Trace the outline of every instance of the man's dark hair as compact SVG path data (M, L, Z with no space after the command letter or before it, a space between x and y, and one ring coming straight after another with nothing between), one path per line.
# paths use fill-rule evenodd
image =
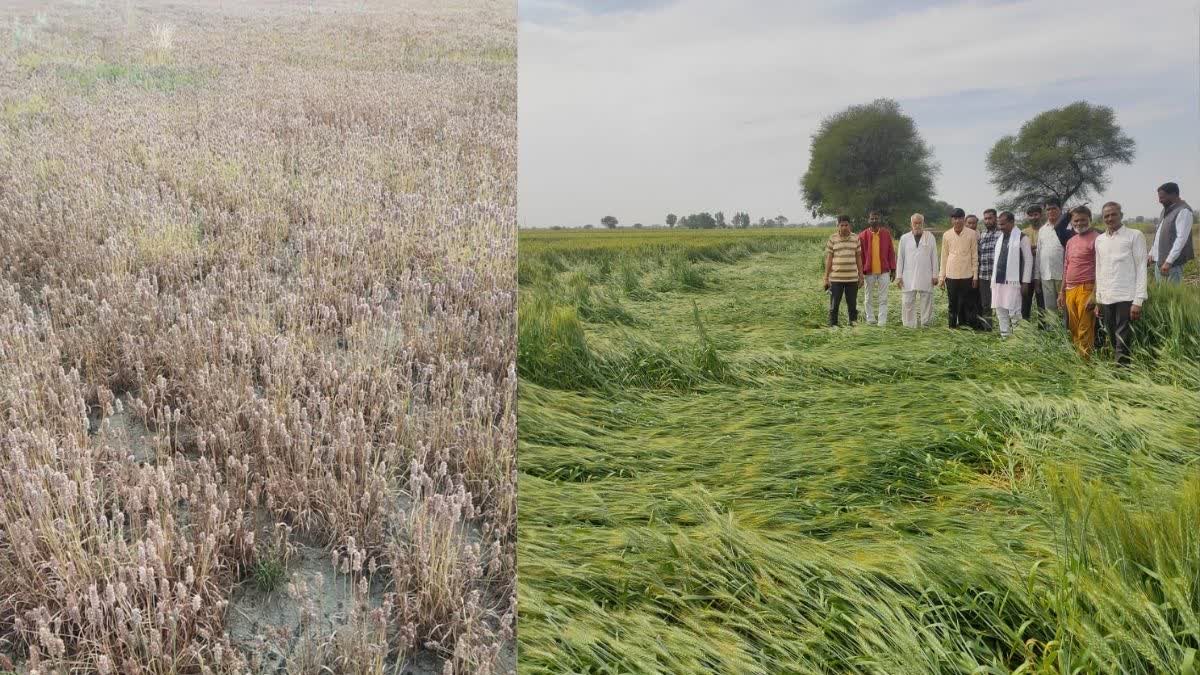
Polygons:
M954 208L950 214L951 218L962 218L966 215L962 208Z
M1026 210L1026 215L1041 214L1043 211L1041 206L1036 204L1029 206Z
M873 209L868 212L868 217L872 215L878 215L882 218L882 212L878 210Z
M994 215L997 214L997 210L994 208L988 208L983 211L984 216L986 217L986 215L990 213Z
M1180 189L1177 183L1173 182L1166 182L1157 189L1171 196L1179 196L1180 192Z
M848 215L839 215L837 218L838 225L843 222L849 223L852 221Z
M998 218L1000 222L1015 222L1015 217L1013 213L1009 211L1003 211L998 214Z
M1062 205L1060 200L1055 197L1049 197L1044 200L1044 206L1047 208L1054 207L1061 208Z
M1092 218L1092 213L1090 209L1085 205L1081 205L1072 209L1071 212L1072 216L1076 214L1081 214L1086 216L1090 222Z
M974 214L968 214L966 217L968 220L973 218L977 220L978 222L979 218Z

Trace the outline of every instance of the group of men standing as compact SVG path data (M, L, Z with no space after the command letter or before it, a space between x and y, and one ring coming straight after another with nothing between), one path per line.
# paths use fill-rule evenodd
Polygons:
M1014 213L985 209L981 230L976 216L957 208L951 213L951 228L943 233L940 257L934 235L924 231L924 215L912 214L910 228L895 245L877 210L869 213L868 227L855 237L848 216L838 217L838 230L826 244L824 285L831 293L829 323L837 326L840 302L845 298L851 326L857 321L857 289L866 286L866 323L887 325L889 281L901 288L903 325L911 328L928 326L933 316L933 288L947 289L949 327L992 331L993 313L1002 339L1007 339L1020 320L1031 320L1036 304L1040 326L1046 328L1063 319L1077 351L1086 358L1098 346L1097 319L1102 321L1119 363L1129 363L1130 322L1138 320L1147 294L1147 265L1152 266L1157 280L1180 283L1184 264L1195 257L1191 235L1193 213L1174 182L1158 187L1158 201L1164 207L1151 246L1141 231L1124 226L1120 203L1108 202L1102 207L1103 232L1092 227L1092 211L1084 204L1064 214L1059 200L1049 199L1026 210L1028 226L1018 230Z

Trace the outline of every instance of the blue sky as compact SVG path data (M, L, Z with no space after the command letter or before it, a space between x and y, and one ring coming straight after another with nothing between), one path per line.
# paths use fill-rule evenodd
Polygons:
M1200 1L1158 0L1153 4L1103 0L851 2L684 0L519 0L519 218L522 226L583 225L611 213L623 223L661 223L666 213L748 210L753 219L784 214L794 221L809 219L797 183L807 166L809 142L821 119L850 105L884 97L895 98L913 118L942 168L934 187L939 198L978 213L996 201L983 163L990 146L1039 112L1082 100L1114 107L1119 125L1138 143L1133 165L1115 167L1103 198L1121 201L1128 216L1156 214L1155 187L1168 179L1180 183L1184 197L1200 203Z

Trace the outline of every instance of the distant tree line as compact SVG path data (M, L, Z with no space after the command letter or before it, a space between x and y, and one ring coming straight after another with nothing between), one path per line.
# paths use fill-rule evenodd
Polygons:
M752 221L748 212L735 212L731 218L727 218L723 211L711 212L704 211L680 217L673 213L668 213L664 220L668 228L680 227L694 229L747 228L755 224L760 227L784 227L790 222L786 216L780 215L773 218L759 218L756 224ZM605 215L599 221L602 226L608 229L614 229L618 227L620 221L615 216ZM634 223L632 227L636 229L642 229L648 226L641 223ZM583 229L594 229L594 224L583 225ZM565 229L561 226L556 226L551 229ZM661 225L652 225L649 227L661 227Z
M681 217L673 213L666 214L665 221L668 227L679 227L693 229L748 228L753 224L748 212L735 212L731 218L727 218L723 210L712 213L706 211ZM758 227L779 227L786 226L789 222L786 216L780 215L770 219L760 217L757 223Z
M800 191L814 219L824 222L844 213L861 229L870 211L877 210L894 231L907 227L910 213L924 213L927 225L946 225L954 205L933 197L933 178L939 171L931 150L919 133L914 120L902 113L896 100L879 99L868 104L854 105L825 119L812 138L808 169L800 180ZM996 142L984 160L991 182L1001 195L994 207L1023 213L1025 207L1054 197L1069 209L1071 200L1082 202L1106 189L1112 165L1132 162L1135 142L1120 129L1111 108L1082 101L1038 114L1022 126L1017 134L1005 136ZM673 213L665 215L666 226L699 229L766 227L783 227L790 222L784 215L752 221L748 212L736 212L728 220L723 211L705 211L680 217ZM620 224L616 216L606 215L599 220L604 227L612 230ZM990 204L963 209L979 212Z

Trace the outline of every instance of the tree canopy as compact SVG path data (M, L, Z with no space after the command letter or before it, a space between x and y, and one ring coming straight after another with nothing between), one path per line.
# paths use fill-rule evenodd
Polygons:
M931 225L937 223L944 223L949 221L950 214L954 208L952 205L944 201L936 199L932 199L925 205L915 210L925 216L925 222ZM907 226L911 214L897 214L896 221L899 226Z
M689 215L679 220L680 226L685 228L704 229L713 229L717 227L717 221L711 213L703 212L702 213Z
M1018 134L1006 136L997 141L988 154L986 164L992 183L1001 194L1001 208L1017 211L1054 196L1065 206L1070 200L1085 201L1089 195L1102 193L1109 184L1108 169L1117 163L1128 164L1134 159L1135 141L1121 131L1112 108L1082 101L1043 112L1022 125Z
M847 214L857 223L865 222L869 210L879 210L887 222L906 220L909 214L932 202L933 179L938 170L930 149L921 137L913 120L902 113L897 102L890 99L879 99L871 103L856 105L825 119L812 138L808 170L800 180L802 194L814 217Z
M672 228L676 225L677 217L674 213L670 213L666 215L665 221L668 227Z
M615 228L618 224L618 219L610 215L606 215L600 220L601 224L607 228L611 229Z

